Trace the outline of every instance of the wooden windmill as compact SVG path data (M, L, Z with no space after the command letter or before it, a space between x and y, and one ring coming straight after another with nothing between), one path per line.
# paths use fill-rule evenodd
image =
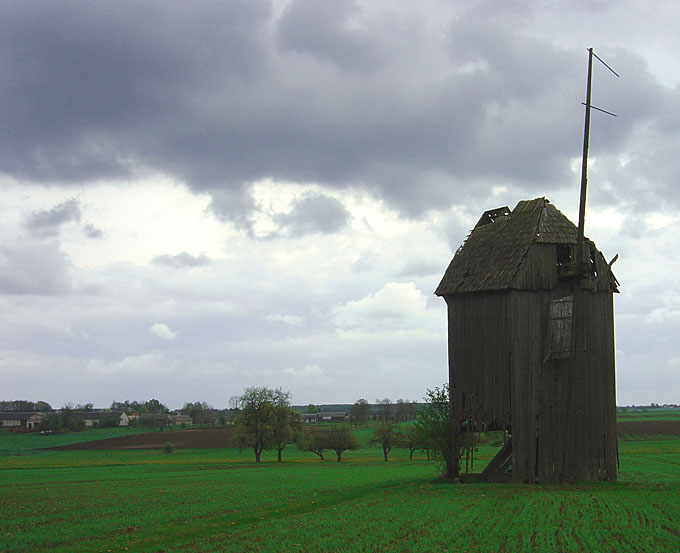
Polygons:
M485 212L449 265L435 293L446 300L448 312L449 380L455 450L466 432L501 429L510 437L482 474L487 480L509 480L517 482L542 482L572 480L616 479L617 444L616 440L613 293L618 292L618 283L609 264L592 241L584 237L585 203L592 64L594 54L590 48L579 223L578 228L544 197L521 202L511 211L507 206Z

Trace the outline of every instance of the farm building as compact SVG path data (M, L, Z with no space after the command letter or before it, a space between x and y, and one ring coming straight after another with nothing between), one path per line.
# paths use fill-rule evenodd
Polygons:
M515 482L537 482L616 479L617 443L616 439L613 299L618 283L604 257L590 240L584 239L578 252L577 227L545 198L519 202L512 212L506 207L485 212L451 262L435 293L447 302L450 395L452 408L454 445L460 443L464 432L504 429L510 438L482 474L491 481L511 478Z
M42 419L42 414L38 412L0 412L0 428L27 428L32 429L37 427L40 423Z

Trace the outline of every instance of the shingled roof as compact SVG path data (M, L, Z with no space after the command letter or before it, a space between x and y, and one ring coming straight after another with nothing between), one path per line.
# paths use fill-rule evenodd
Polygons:
M533 200L520 201L512 211L502 208L486 212L452 260L435 292L439 296L455 293L506 289L512 287L513 279L533 243L575 244L577 240L577 227L545 198L538 198Z

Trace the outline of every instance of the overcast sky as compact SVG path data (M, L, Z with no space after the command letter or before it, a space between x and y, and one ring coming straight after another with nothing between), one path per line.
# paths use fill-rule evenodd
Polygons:
M608 259L619 253L614 269L622 287L615 299L618 404L680 402L680 296L678 292L680 216L680 6L675 2L603 1L441 1L332 0L177 2L111 2L1 2L0 19L0 399L46 400L56 407L68 402L107 406L114 400L157 398L171 407L198 400L222 408L246 386L283 387L297 404L354 402L358 397L421 400L427 389L447 381L446 303L432 294L454 253L484 210L544 196L576 222L588 46L622 75L618 79L599 63L594 68L593 103L620 116L593 113L586 232Z

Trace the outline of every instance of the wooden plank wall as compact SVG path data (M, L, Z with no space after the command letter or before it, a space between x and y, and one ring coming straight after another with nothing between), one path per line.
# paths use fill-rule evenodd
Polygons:
M466 420L479 430L490 428L504 429L511 421L511 391L507 320L509 292L498 292L472 293L447 296L449 327L449 373L451 393L455 396L455 419L461 424Z
M513 480L517 482L576 480L614 480L616 455L614 357L612 294L585 290L580 301L576 301L583 311L574 314L585 319L575 338L575 350L571 359L551 359L546 355L549 351L547 316L551 299L564 292L513 291L512 311L516 314L512 339L512 401L515 408L512 413L513 457Z
M459 430L466 420L477 430L511 427L513 444L513 481L520 482L575 480L616 479L616 441L613 294L609 291L587 289L574 291L570 284L558 282L555 266L555 246L551 244L534 244L514 282L534 289L517 289L446 295L449 325L449 376L454 423ZM553 359L550 355L549 314L551 300L574 293L574 350L571 358Z

